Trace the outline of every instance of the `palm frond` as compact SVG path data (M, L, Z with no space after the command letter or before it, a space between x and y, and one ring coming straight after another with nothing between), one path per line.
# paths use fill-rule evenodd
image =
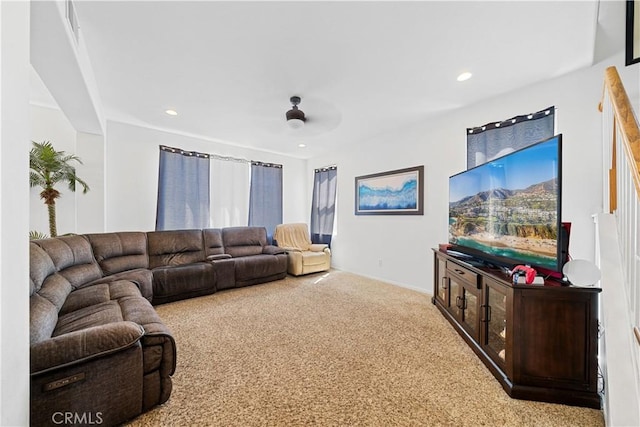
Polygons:
M29 240L37 240L44 239L50 237L46 234L38 231L31 230L30 232L29 230Z

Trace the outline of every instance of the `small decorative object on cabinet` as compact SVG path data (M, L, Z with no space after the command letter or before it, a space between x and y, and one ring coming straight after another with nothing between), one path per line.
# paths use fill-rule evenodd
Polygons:
M432 301L498 380L508 395L514 398L597 408L602 407L598 389L597 342L598 324L598 294L601 289L566 286L557 282L547 281L544 286L514 285L509 275L501 269L469 263L448 253L434 249L434 296Z

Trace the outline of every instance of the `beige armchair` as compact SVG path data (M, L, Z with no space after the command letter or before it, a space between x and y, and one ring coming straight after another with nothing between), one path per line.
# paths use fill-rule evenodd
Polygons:
M292 275L296 276L323 271L330 270L331 252L327 244L313 244L310 239L307 224L303 223L293 223L291 224L283 224L277 225L273 236L276 241L278 246L286 250L288 259L288 273Z

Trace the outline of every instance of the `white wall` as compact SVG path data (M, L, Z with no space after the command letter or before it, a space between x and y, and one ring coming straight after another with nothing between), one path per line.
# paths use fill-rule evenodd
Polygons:
M77 43L66 17L66 5L64 1L33 1L31 7L31 22L30 57L32 66L55 99L56 103L64 112L75 129L79 131L94 134L104 134L102 109L102 105L98 95L98 90L82 34L82 25L80 25L80 37Z
M260 151L237 147L222 143L119 122L107 121L106 186L106 231L140 230L146 231L155 229L159 152L159 145L166 145L186 150L283 164L283 202L284 222L308 222L309 207L307 201L312 183L307 177L307 161Z
M75 194L67 191L69 196L74 196L77 209L75 217L76 223L75 233L105 232L105 136L78 132L76 136L76 144L74 153L82 160L82 164L77 166L76 171L77 175L89 185L89 191L83 195L81 186L77 186Z
M338 165L338 233L333 242L333 261L335 267L431 293L433 284L433 258L431 248L447 241L448 177L466 168L466 128L509 118L516 115L537 111L552 105L557 107L557 132L563 134L563 220L572 222L570 253L572 257L593 260L594 244L593 214L602 211L601 117L597 108L602 92L604 70L607 66L616 65L624 80L631 83L627 88L632 98L638 93L637 77L624 67L623 56L620 54L593 67L494 98L472 106L441 115L410 128L379 136L354 147L311 160L309 168L334 163ZM354 178L361 175L414 166L425 165L425 216L355 216L354 211Z
M29 305L28 298L29 266L27 233L29 205L28 183L29 119L29 50L30 2L4 2L0 3L0 301L0 426L27 426L29 419Z

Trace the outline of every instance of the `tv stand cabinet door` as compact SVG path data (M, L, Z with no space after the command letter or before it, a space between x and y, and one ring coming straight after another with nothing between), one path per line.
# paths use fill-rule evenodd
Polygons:
M512 312L511 308L513 295L512 288L496 281L496 280L485 276L484 281L482 314L481 323L482 341L481 345L486 354L506 373L507 377L512 377L511 363L512 357L512 331L513 325Z
M435 269L434 274L434 304L437 300L444 308L450 309L450 295L449 280L446 271L446 259L435 251L434 262Z
M448 280L450 291L450 305L449 309L458 324L469 336L474 342L479 343L480 339L480 316L481 292L476 285L460 279L454 276L448 275Z
M476 285L466 282L461 282L460 290L461 292L460 298L456 301L459 308L459 318L461 326L463 327L476 343L480 343L480 316L481 292Z
M530 289L514 289L513 313L514 319L513 356L513 385L540 387L566 391L570 390L597 393L597 293L579 290L575 288L555 289L534 288Z

